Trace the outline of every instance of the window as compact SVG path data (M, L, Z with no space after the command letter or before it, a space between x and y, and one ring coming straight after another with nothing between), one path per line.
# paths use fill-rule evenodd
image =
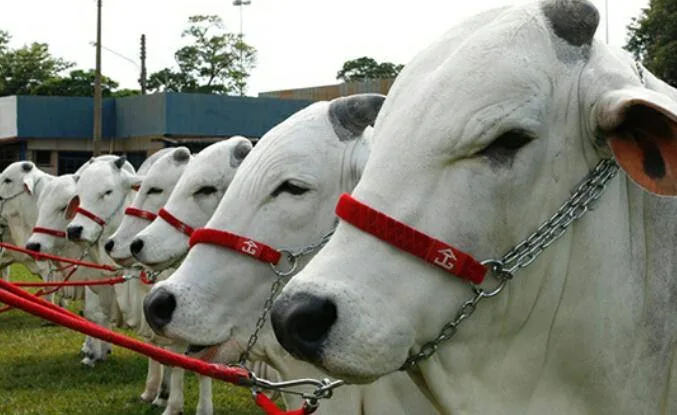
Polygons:
M33 152L33 160L36 165L41 166L51 166L51 154L52 152L48 150L37 150Z

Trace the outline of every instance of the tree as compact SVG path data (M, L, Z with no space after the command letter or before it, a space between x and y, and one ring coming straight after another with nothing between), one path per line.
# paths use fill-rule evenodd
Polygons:
M94 83L95 77L95 71L91 69L87 71L78 69L70 71L68 77L56 77L49 79L37 86L31 91L33 95L62 96L85 96L89 97L93 96ZM110 78L102 76L101 84L103 97L109 97L113 95L113 91L117 88L119 84Z
M17 49L12 49L7 46L11 36L6 32L0 32L0 96L20 94L32 94L34 89L46 81L56 78L64 71L74 66L72 62L52 56L47 44L35 42Z
M178 69L165 68L150 75L147 86L150 91L200 92L224 94L229 94L235 92L243 94L251 71L255 67L256 55L256 50L244 42L239 35L226 32L221 18L214 15L197 15L189 17L189 27L183 31L182 37L189 39L189 44L180 48L174 55Z
M343 65L342 69L338 71L336 79L348 82L364 79L391 79L396 77L403 68L404 65L387 62L378 63L375 59L368 57L362 57L347 61Z
M629 39L625 49L629 51L651 71L660 78L673 86L677 86L677 0L651 0L648 8L644 8L638 18L634 18L628 28Z

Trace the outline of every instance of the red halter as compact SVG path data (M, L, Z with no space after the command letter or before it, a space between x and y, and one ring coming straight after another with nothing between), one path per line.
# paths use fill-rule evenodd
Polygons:
M106 221L93 213L86 210L80 207L76 208L76 213L79 213L95 222L96 223L103 227L106 223Z
M152 221L158 216L154 213L149 211L138 209L133 207L130 207L126 208L124 213L127 215L134 216L148 221Z
M190 237L194 231L194 229L171 214L163 208L158 211L158 216L164 220L169 224L179 231L185 234Z
M32 230L33 233L40 233L50 235L59 238L66 238L66 232L54 229L39 227L35 226Z
M488 269L471 256L446 243L425 234L358 201L348 194L342 194L336 207L337 216L359 229L374 236L379 239L404 251L416 256L448 273L469 281L475 284L481 284Z
M195 245L201 243L219 246L250 256L266 263L277 264L281 257L281 252L269 246L251 239L228 232L214 229L203 228L199 228L192 233L189 244L191 248Z

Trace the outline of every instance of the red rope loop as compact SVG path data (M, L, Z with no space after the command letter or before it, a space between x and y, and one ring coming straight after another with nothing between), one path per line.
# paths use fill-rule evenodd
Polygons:
M193 232L194 232L194 228L193 228L177 218L163 208L158 211L158 216L164 220L169 224L180 232L185 234L190 237Z
M76 208L76 213L79 213L86 217L90 219L102 227L105 226L106 222L105 220L91 212L80 207Z
M54 287L83 286L91 286L110 285L114 285L126 282L128 279L122 276L112 278L95 280L77 281L70 282L66 281L56 282L21 282L11 283L18 287Z
M59 238L66 238L66 232L59 230L48 228L35 226L32 230L33 233L40 233L50 235Z
M130 216L134 216L149 221L153 221L157 216L155 213L148 211L132 207L129 207L125 209L125 214Z
M200 243L220 246L226 248L230 249L242 254L247 255L266 263L277 264L281 257L281 253L277 250L265 244L239 235L224 231L206 228L199 228L192 233L189 244L191 248L195 245Z
M337 216L359 229L389 244L413 255L441 269L446 272L479 285L483 280L487 271L486 267L470 255L444 242L427 235L410 226L380 212L355 199L348 194L342 194L336 207Z

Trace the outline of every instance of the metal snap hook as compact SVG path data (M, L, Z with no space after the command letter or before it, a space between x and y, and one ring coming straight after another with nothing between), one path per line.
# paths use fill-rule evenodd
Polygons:
M270 264L271 267L276 274L281 277L286 277L292 275L296 270L298 263L298 257L290 251L286 250L280 250L281 255L281 259L285 257L288 263L288 268L286 271L282 271L278 266L281 261L276 264Z

